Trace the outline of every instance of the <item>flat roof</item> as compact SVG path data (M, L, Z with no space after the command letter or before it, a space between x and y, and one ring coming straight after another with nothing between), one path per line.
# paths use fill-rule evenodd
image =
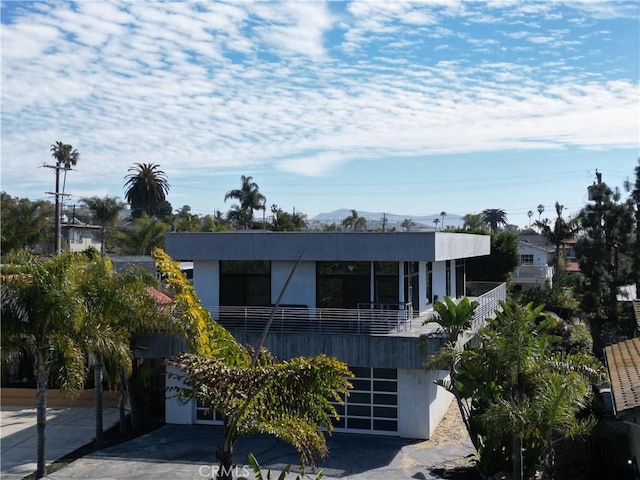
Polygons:
M168 232L165 237L165 249L172 258L181 261L206 260L253 260L294 261L303 253L302 259L308 261L440 261L490 255L490 235L440 232L282 232L256 231L234 231L232 232Z

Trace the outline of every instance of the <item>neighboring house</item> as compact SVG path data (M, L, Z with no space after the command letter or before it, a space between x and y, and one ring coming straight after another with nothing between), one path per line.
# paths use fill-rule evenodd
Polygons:
M543 285L552 286L553 272L553 267L548 264L553 257L555 251L545 243L533 243L528 240L519 239L518 243L518 256L519 264L514 270L512 274L512 281L514 290L527 290L534 287Z
M640 463L640 337L605 347L604 351L606 364L611 383L611 390L615 417L622 422L626 427L629 440L629 449L636 476L640 473L638 467Z
M72 252L81 252L93 248L98 251L102 251L102 227L98 226L74 223L61 223L61 233L63 240L63 245L66 245L66 250Z
M372 233L243 231L219 233L168 233L165 238L165 250L176 260L193 262L193 284L203 305L211 310L213 318L230 330L241 343L256 344L277 299L299 256L300 261L282 298L265 344L280 359L325 353L346 362L354 373L353 389L344 406L337 406L341 419L335 422L336 431L393 435L409 438L429 438L451 402L451 395L433 383L446 372L425 370L420 345L432 354L441 347L443 339L419 336L434 330L433 325L423 326L423 321L433 315L432 303L447 296L459 298L466 295L464 259L490 254L490 236L439 232ZM175 398L167 398L165 416L166 423L220 423L214 414L190 402L184 403ZM506 296L506 284L495 284L479 298L480 305L473 325L491 315Z

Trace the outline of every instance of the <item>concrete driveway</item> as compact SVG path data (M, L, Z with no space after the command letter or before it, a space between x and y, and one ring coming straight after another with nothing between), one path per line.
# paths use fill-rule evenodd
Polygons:
M47 477L51 480L107 480L116 479L139 480L167 480L180 479L199 480L215 478L217 463L214 452L222 437L222 427L201 425L165 425L157 430L128 442L105 449L78 460ZM373 480L392 479L436 479L441 478L429 469L475 453L469 442L432 446L427 442L413 442L395 437L335 434L328 439L330 456L319 464L327 479ZM234 450L234 460L239 463L234 478L248 474L250 469L245 465L248 453L252 451L263 467L278 471L288 464L297 465L299 460L293 448L268 435L239 439Z
M0 478L5 479L20 479L36 471L37 454L36 409L32 408L3 406L0 411ZM85 407L73 407L67 408L53 407L48 409L46 437L46 458L48 464L92 441L95 435L95 409ZM119 418L118 408L105 408L103 414L103 424L105 430L116 424Z

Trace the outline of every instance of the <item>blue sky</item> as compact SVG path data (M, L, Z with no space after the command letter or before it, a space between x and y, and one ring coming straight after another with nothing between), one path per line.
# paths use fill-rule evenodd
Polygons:
M227 212L232 202L224 203L224 193L240 186L240 175L252 175L270 204L313 215L342 208L420 216L445 211L452 214L476 213L486 208L504 208L511 224L527 225L527 211L545 204L545 216L553 217L553 204L558 200L574 213L586 203L586 187L593 182L596 167L610 186L621 186L633 173L639 155L639 9L637 1L494 1L424 0L419 2L387 1L318 2L62 2L2 1L2 190L16 197L43 198L54 188L54 173L41 165L51 162L49 146L57 140L72 144L81 153L80 161L67 180L68 203L78 203L83 196L124 196L123 183L128 169L136 162L156 162L167 174L171 188L168 199L176 210L187 203L195 213Z

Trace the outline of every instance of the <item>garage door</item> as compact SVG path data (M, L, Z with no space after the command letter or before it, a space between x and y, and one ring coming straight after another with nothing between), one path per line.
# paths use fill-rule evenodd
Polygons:
M334 404L340 416L340 420L333 419L335 431L340 432L387 434L398 435L398 394L397 369L385 368L349 367L356 377L351 382L353 386L349 396L344 399L345 405Z

